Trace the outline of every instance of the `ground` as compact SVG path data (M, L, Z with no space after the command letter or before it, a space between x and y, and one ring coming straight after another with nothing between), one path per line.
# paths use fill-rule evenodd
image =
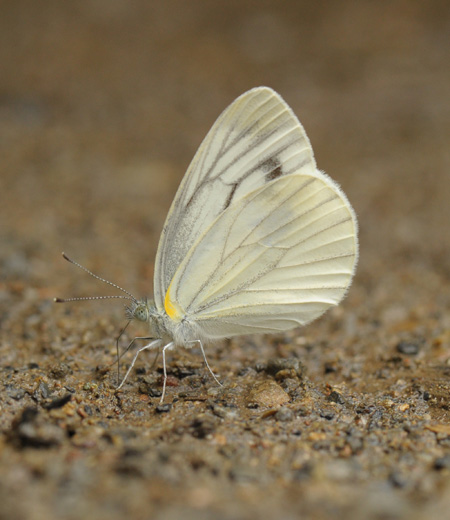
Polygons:
M0 269L1 362L0 423L0 518L41 520L90 518L221 519L239 518L404 519L446 518L450 505L450 244L449 101L448 34L450 18L448 2L239 2L83 0L75 3L19 1L0 6ZM61 259L61 251L138 296L151 295L154 257L165 215L190 158L220 111L243 91L263 83L279 91L300 118L313 144L318 165L342 185L359 218L361 258L353 285L343 303L309 326L283 335L242 337L207 346L208 360L224 385L219 387L205 369L199 349L172 351L169 357L169 387L165 404L159 405L162 363L143 353L125 386L117 393L116 338L125 321L120 301L53 304L53 297L117 294ZM145 325L132 324L121 339L121 348L135 335L146 335ZM129 354L122 359L122 373L133 357Z

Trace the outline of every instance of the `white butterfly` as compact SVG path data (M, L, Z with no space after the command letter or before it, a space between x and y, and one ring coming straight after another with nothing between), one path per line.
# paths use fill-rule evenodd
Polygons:
M150 342L138 350L119 388L124 384L140 352L162 346L164 379L161 403L164 398L167 378L165 352L172 347L200 345L207 366L203 344L217 339L252 333L278 333L309 323L343 298L352 280L358 256L357 223L354 211L342 190L331 178L317 169L310 143L302 126L290 108L276 92L266 86L251 90L238 97L219 117L200 146L180 185L167 217L157 251L154 279L154 302L146 299L140 301L125 291L132 303L127 309L127 318L150 322Z

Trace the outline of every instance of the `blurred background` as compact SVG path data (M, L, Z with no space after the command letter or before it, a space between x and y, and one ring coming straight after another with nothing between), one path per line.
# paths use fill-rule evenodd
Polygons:
M52 296L62 297L116 293L63 262L61 251L138 296L151 295L154 260L160 232L174 193L200 142L223 109L244 91L265 84L278 91L299 117L312 143L318 165L342 186L359 217L361 257L355 281L344 304L304 332L311 338L326 338L331 329L342 335L343 361L351 364L355 350L370 379L372 361L381 359L405 335L428 345L427 360L444 365L449 361L450 195L450 74L449 59L450 3L445 0L314 1L80 0L71 3L58 0L3 0L0 4L0 257L1 365L17 368L33 361L43 365L70 352L75 372L82 363L79 343L114 347L112 339L123 321L122 306L114 303L54 306ZM315 349L307 363L319 382L323 376L321 354L335 362L339 355ZM17 404L2 404L1 426L9 428ZM16 489L28 489L17 473ZM92 350L84 366L95 367Z
M279 92L294 109L312 141L318 165L341 184L358 213L361 231L360 276L382 278L396 269L407 269L411 262L440 273L449 273L449 217L450 183L448 141L449 131L448 3L444 1L424 2L407 0L394 2L325 1L321 2L167 1L82 0L72 3L47 0L43 2L21 0L0 5L0 148L1 160L0 255L5 277L45 288L71 289L71 283L82 284L80 273L74 274L58 257L63 250L138 294L151 294L153 260L160 231L175 190L204 135L222 110L237 96L251 87L267 84Z

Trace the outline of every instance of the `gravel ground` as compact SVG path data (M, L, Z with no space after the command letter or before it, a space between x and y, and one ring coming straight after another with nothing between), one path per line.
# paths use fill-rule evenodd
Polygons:
M448 518L450 503L450 234L449 93L448 42L450 9L447 1L358 2L142 1L81 0L76 2L18 0L0 5L0 317L0 519L151 519L411 519ZM359 216L361 257L355 281L345 301L315 323L286 335L242 337L207 347L208 360L224 385L220 388L207 373L198 349L173 351L169 357L169 386L165 404L159 405L162 373L160 359L152 369L152 355L142 354L122 391L116 392L115 339L124 323L123 307L115 301L56 305L51 298L115 293L62 260L61 251L137 295L151 295L154 255L166 212L189 160L217 115L239 94L262 83L277 89L298 114L311 139L319 166L341 184ZM136 335L145 335L145 327L133 324L122 338L121 347ZM122 372L131 361L131 352L123 357Z

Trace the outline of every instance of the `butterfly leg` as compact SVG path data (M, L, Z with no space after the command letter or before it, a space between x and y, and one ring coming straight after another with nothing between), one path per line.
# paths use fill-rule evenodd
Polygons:
M166 361L165 353L167 349L169 349L174 346L174 342L169 343L163 347L162 351L163 361L163 376L164 374L163 386L162 395L160 400L160 404L162 404L164 400L165 395L167 378Z
M126 348L122 353L119 353L119 346L118 341L119 343L120 336L119 336L116 343L117 359L117 380L120 381L120 361L125 354L129 351L137 340L151 340L156 339L153 337L136 337L132 340L131 341ZM114 362L109 365L110 367ZM155 361L152 366L154 366Z
M131 364L126 373L125 376L120 384L117 388L118 391L123 385L127 379L130 373L133 368L138 356L142 351L153 348L160 342L159 338L142 347L137 351L133 359Z
M221 382L218 379L210 367L210 366L206 357L206 356L202 342L200 340L196 340L192 342L194 343L198 343L200 346L200 347L203 357L205 364L210 373L219 386L223 386Z

